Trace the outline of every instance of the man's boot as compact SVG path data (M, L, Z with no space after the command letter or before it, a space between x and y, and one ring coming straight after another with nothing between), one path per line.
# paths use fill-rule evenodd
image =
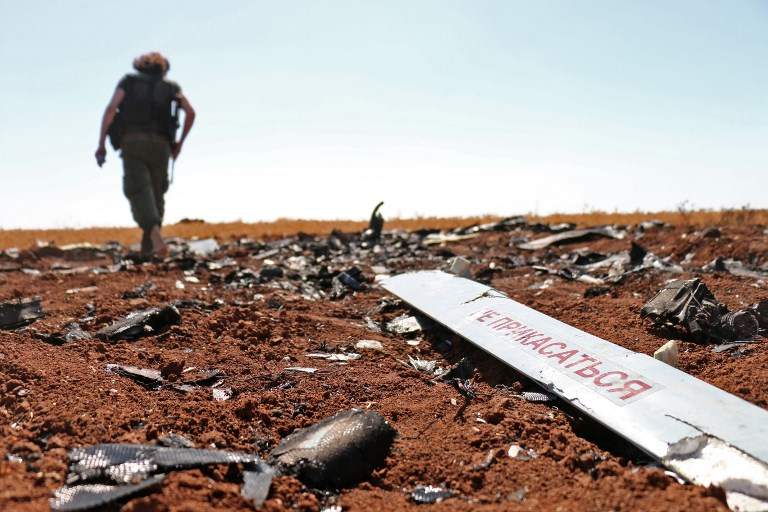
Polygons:
M153 243L151 237L151 230L144 229L142 230L141 251L141 256L146 257L150 257L153 252Z
M152 244L152 250L155 256L163 258L168 255L168 248L162 238L159 226L155 225L150 232L150 236Z

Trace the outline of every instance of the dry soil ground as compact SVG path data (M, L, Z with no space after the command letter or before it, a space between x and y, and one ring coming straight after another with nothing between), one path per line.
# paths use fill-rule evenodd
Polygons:
M525 402L516 393L532 386L522 376L462 340L454 339L450 351L438 351L434 343L451 337L439 331L428 332L410 345L404 336L373 332L365 324L366 315L379 322L410 311L402 303L379 312L378 303L389 295L371 282L368 289L339 299L311 300L268 283L249 287L228 287L216 278L228 270L195 270L196 284L177 265L162 263L137 264L119 272L96 274L91 269L113 263L108 259L76 262L27 254L22 266L40 271L34 275L17 270L0 273L0 301L39 295L47 316L25 328L0 334L0 510L46 510L52 491L64 483L67 448L103 442L150 442L167 433L183 434L196 444L265 454L288 433L348 407L368 408L382 413L399 433L385 465L359 486L331 495L313 492L291 477L278 477L264 508L268 510L318 510L337 503L345 510L658 510L726 510L717 490L681 484L615 437L558 402L546 404ZM476 272L493 263L500 270L490 274L492 284L520 302L626 348L650 354L671 335L653 330L638 316L641 307L671 275L653 271L635 273L600 296L584 297L587 284L539 274L514 257L566 253L584 247L607 253L627 249L632 238L579 243L531 253L510 246L511 237L546 235L525 230L512 233L483 232L478 238L428 249L430 257L402 258L388 266L389 272L440 267L451 253L469 257ZM720 238L705 238L697 228L667 227L648 231L639 242L650 251L680 263L691 252L683 277L700 275L720 300L736 308L768 297L767 282L720 273L701 273L697 269L719 255L765 265L768 241L763 225L724 226ZM761 343L736 352L713 353L711 346L684 342L679 368L763 408L768 407L768 345ZM173 472L160 490L121 505L127 511L249 510L250 504L240 496L237 470L214 469ZM52 346L34 335L54 332L85 315L89 304L96 307L95 317L81 325L92 332L131 311L183 298L196 298L208 304L219 298L225 305L213 311L183 310L181 324L158 336L114 343L88 339ZM154 392L104 370L109 362L159 369L177 361L188 367L221 369L235 395L228 401L214 401L208 388L182 394L167 388ZM467 402L451 385L436 382L404 363L409 355L449 365L468 355L475 364L475 399ZM348 351L361 339L380 340L385 351L361 351L362 358L343 364L307 358L308 351ZM456 496L434 505L414 505L407 492L419 484L446 486ZM259 269L264 260L251 258L261 250L232 246L221 250L243 268ZM538 457L527 461L514 460L505 454L512 442L535 451ZM144 298L123 299L123 293L149 281L155 285ZM284 370L296 366L319 368L313 375ZM375 273L364 260L359 265L368 278Z

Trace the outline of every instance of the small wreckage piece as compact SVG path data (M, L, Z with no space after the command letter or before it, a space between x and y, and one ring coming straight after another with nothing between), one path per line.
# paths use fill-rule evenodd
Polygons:
M185 372L176 382L165 378L161 370L157 370L117 364L106 364L107 372L132 379L136 383L149 390L157 390L166 387L182 392L189 392L202 387L208 387L213 388L213 397L217 400L225 400L231 398L233 391L228 388L218 388L227 375L217 369L205 370L199 370L189 374Z
M610 226L605 227L581 229L560 232L546 237L523 243L517 245L518 248L525 250L535 250L542 249L553 246L586 241L601 237L606 238L623 239L627 233L618 230Z
M383 287L423 313L514 368L641 449L691 482L705 486L714 485L724 490L728 504L734 511L768 510L768 412L647 355L631 351L561 322L521 304L485 285L439 271L419 271L395 276L383 282Z
M332 488L336 489L352 485L368 477L371 471L383 463L388 454L396 432L378 412L352 409L340 412L309 427L297 430L285 438L271 453L271 461L284 473L294 475L307 485L323 488Z
M454 496L454 492L448 489L441 487L433 486L418 486L410 492L409 497L415 504L433 504L441 502L446 499L450 498Z
M61 345L74 341L92 338L90 334L82 329L79 324L75 322L71 322L65 326L65 330L63 332L55 333L33 333L34 337L52 345Z
M681 326L698 341L705 342L711 339L718 341L749 340L758 335L760 329L768 328L763 312L768 311L768 300L739 311L729 312L727 307L718 301L709 289L696 277L690 280L675 280L670 282L642 307L641 314L642 318L649 318L657 325L666 325Z
M29 299L23 299L18 301L6 302L0 303L0 329L13 329L27 325L44 316L40 298L33 298Z
M114 341L125 340L135 340L144 336L158 333L165 329L171 325L175 325L181 323L181 315L175 306L170 304L160 308L155 307L145 310L133 312L123 319L115 322L103 328L96 333L97 337L104 340Z
M73 449L69 453L69 472L65 485L57 490L49 503L53 511L76 511L100 508L112 503L141 493L160 484L167 472L223 464L244 464L251 471L258 471L262 464L261 459L255 455L228 451L186 448L168 448L154 445L134 444L99 444L94 446Z

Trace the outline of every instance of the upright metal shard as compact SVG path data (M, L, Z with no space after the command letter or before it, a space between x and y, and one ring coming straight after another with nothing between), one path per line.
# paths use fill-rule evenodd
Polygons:
M383 287L430 317L539 383L694 483L719 486L725 490L729 506L734 510L768 510L768 412L644 354L633 352L556 320L519 303L485 285L439 271L421 271L396 276L383 282Z

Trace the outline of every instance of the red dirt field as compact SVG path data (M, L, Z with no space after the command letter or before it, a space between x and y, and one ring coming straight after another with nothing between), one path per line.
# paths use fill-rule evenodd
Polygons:
M226 286L220 277L230 271L198 268L188 274L171 262L137 264L116 272L96 274L91 269L113 263L111 259L76 261L21 252L22 267L39 270L35 276L18 270L0 272L0 301L40 296L46 316L24 328L0 333L0 511L45 511L53 491L65 482L68 448L106 442L152 442L166 433L182 434L200 447L216 447L266 455L285 435L344 409L355 407L379 411L399 433L385 464L358 486L331 493L316 492L289 475L277 478L263 509L317 511L336 505L351 511L377 510L672 511L727 510L719 490L681 484L620 439L561 403L529 403L516 394L535 387L525 378L468 343L438 330L425 332L416 346L403 336L371 331L364 318L380 322L411 311L401 302L382 310L378 302L391 296L374 284L370 258L354 261L369 279L368 289L337 299L310 300L273 282L243 287ZM768 285L764 280L698 270L718 256L742 260L758 267L768 263L768 238L764 225L722 226L720 238L705 237L694 227L670 226L649 230L638 242L651 252L679 263L687 256L683 275L652 271L634 273L602 295L585 298L586 284L537 273L530 265L513 263L515 256L557 257L585 247L607 254L628 249L634 231L624 240L604 239L527 252L510 245L511 237L545 237L529 230L481 233L477 238L423 249L412 257L395 257L384 264L391 273L424 268L441 268L452 253L469 257L476 272L495 264L490 284L530 307L631 350L651 354L672 335L652 329L639 316L640 307L670 278L700 276L720 301L735 309L768 297ZM240 469L215 468L172 472L159 490L113 508L127 511L250 510L253 506L240 495ZM732 352L713 353L712 346L685 341L680 354L680 369L761 407L768 407L768 346L763 342ZM58 346L39 340L34 333L54 333L85 315L88 303L95 306L94 318L80 325L91 333L132 311L189 297L208 303L220 298L224 305L212 311L182 309L182 322L161 334L132 341L75 340ZM173 364L222 370L235 395L228 401L213 401L209 388L182 393L170 389L148 390L129 379L104 371L109 362L159 369ZM477 398L467 402L456 389L406 365L409 355L447 366L468 355L476 367L473 386ZM362 358L341 364L306 357L311 351L355 351L354 344L361 339L380 340L385 351L360 351ZM444 485L456 495L435 505L415 505L407 495L417 485ZM231 256L240 268L260 269L264 260L251 257L265 249L231 244L214 257ZM537 457L524 462L506 456L512 443L535 450ZM150 280L155 286L144 298L122 299L122 294ZM453 342L448 352L439 352L432 343L448 338ZM284 370L294 366L318 368L313 375ZM331 259L327 264L339 271L350 266ZM309 256L311 251L292 250L291 256Z

